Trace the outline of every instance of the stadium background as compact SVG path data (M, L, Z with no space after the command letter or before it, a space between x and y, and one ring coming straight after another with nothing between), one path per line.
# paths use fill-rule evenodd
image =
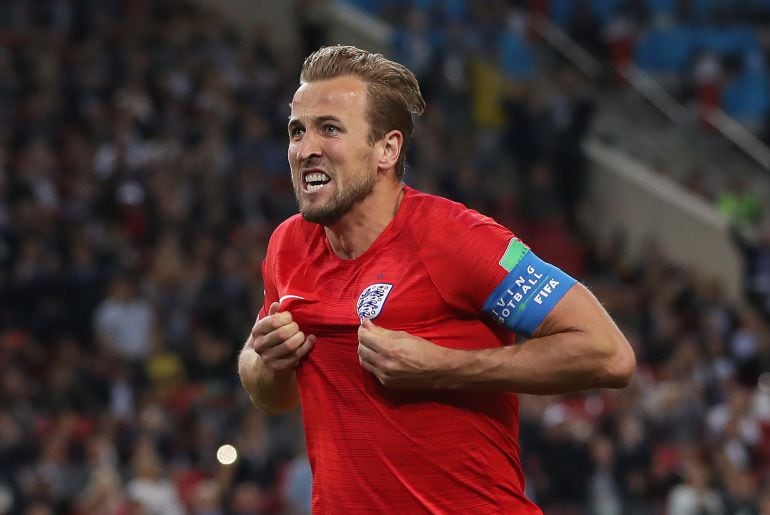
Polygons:
M759 0L545 0L290 2L131 0L2 0L0 12L0 514L296 514L308 512L310 479L298 413L266 418L251 407L235 376L235 359L261 302L260 264L271 228L295 211L286 164L286 117L303 55L323 43L352 42L382 51L417 73L429 105L410 151L409 184L464 202L508 225L540 254L586 281L621 325L638 353L639 370L633 384L624 390L560 397L522 397L521 444L530 494L549 514L770 514L770 329L769 117L768 76L770 2ZM239 453L233 465L217 450L227 443Z

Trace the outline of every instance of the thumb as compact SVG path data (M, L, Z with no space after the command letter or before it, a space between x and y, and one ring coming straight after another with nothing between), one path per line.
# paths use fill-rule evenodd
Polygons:
M376 327L369 319L363 318L361 320L361 325L358 329L358 343L377 352L379 336L373 331Z
M270 305L268 315L272 315L277 314L280 308L280 304L278 302L274 302Z

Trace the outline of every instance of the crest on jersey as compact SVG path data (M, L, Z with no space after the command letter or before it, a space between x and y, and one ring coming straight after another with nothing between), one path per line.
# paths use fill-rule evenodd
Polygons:
M393 284L381 283L376 283L365 288L360 295L357 304L357 312L359 317L364 317L371 320L377 317L380 313L389 294L393 287Z

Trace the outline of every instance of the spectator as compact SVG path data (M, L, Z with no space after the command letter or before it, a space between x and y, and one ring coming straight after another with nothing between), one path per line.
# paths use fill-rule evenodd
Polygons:
M145 298L138 293L134 280L124 275L114 278L110 285L108 297L97 307L94 317L95 331L100 343L106 351L132 363L137 364L148 357L152 351L155 344L155 320L152 306Z
M268 502L265 498L265 493L261 487L255 483L251 482L242 482L235 485L232 497L229 504L229 512L233 515L262 515L267 513Z
M713 515L720 515L726 513L720 497L709 485L710 481L710 474L708 468L703 464L697 461L692 461L685 467L685 482L675 487L671 492L668 499L667 512L671 515L698 515L702 514Z
M722 214L733 224L743 229L750 227L761 219L762 213L759 201L755 193L744 180L735 177L731 182L730 186L724 190L717 198L717 207Z
M120 476L114 468L107 466L98 466L92 470L90 480L77 502L77 511L84 514L93 513L116 514L127 511L130 507L123 490Z
M303 452L289 462L286 468L283 483L283 490L282 495L286 509L289 513L297 515L310 515L312 506L312 472L306 454Z
M133 458L134 478L127 484L127 491L130 498L139 504L143 511L151 515L180 515L184 513L184 508L172 483L164 477L163 466L158 455L149 440L144 440L137 445Z
M202 480L196 486L192 498L190 513L193 515L224 515L225 513L223 504L221 498L220 486L213 480Z
M551 152L553 169L560 200L568 221L578 221L577 207L584 194L587 169L587 160L580 144L587 134L594 110L594 103L576 71L568 67L560 69L557 81L558 90L551 100L548 115L548 124L551 136L550 141L553 146Z
M610 438L600 435L592 442L591 447L594 470L590 483L590 491L589 512L595 515L619 515L623 513L619 486L616 480L614 468L615 462L613 443Z
M744 293L751 304L770 321L770 219L758 228L759 235L754 239L744 235L744 231L738 227L733 227L730 232L734 242L742 254L744 265Z

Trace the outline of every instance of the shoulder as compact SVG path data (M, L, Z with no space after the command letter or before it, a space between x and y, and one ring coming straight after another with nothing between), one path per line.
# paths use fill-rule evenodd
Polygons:
M416 243L417 253L434 284L446 302L463 311L476 313L480 310L485 300L508 272L499 264L514 236L511 232L493 219L454 201L444 198L412 191L409 198L409 230Z
M410 231L421 240L431 240L448 238L455 240L459 237L472 238L476 236L483 237L488 237L490 232L495 233L501 237L510 239L511 232L491 218L458 202L442 197L425 193L410 189L409 199L411 204L410 221Z
M471 210L462 204L444 197L427 193L411 188L407 188L407 192L408 198L414 209L419 211L421 216L440 216L448 213L457 214Z

